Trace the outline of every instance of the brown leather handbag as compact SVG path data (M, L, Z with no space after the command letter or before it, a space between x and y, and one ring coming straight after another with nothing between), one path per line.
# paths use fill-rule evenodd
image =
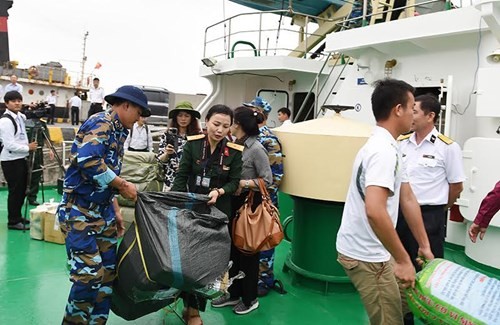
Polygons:
M260 193L252 191L249 193L243 205L239 210L233 223L232 231L233 243L237 249L246 254L252 255L262 251L268 250L278 245L284 237L283 229L280 222L278 209L273 205L263 179L259 178L258 182ZM253 212L251 208L253 201L254 195L262 195L262 203Z

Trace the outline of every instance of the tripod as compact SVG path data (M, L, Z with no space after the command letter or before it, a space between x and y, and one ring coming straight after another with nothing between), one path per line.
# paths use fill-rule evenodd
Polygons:
M42 201L45 202L44 191L44 179L43 172L46 168L43 164L34 169L35 165L35 161L36 155L43 155L43 143L39 143L37 149L29 153L28 160L27 187L26 186L25 208L24 212L23 227L27 217L27 213L30 191L32 184L33 173L41 172L40 182L42 194ZM45 142L53 154L56 159L57 164L64 176L65 170L62 161L56 150L50 140L50 138L47 133L44 126L39 118L34 118L26 121L26 127L32 127L32 142L41 139ZM42 138L39 138L41 134Z

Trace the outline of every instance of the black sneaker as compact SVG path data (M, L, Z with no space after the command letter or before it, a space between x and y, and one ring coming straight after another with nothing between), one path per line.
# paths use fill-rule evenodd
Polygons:
M240 299L238 298L235 299L231 298L229 293L227 293L216 299L212 300L211 305L212 307L217 308L228 306L235 306L240 303Z
M254 299L256 300L252 301L250 306L246 306L243 302L244 301L239 302L233 309L234 313L241 315L247 314L256 309L259 307L259 303L257 299Z
M8 225L8 229L15 230L29 230L30 228L30 226L28 225L23 225L23 223L19 222L19 223L12 225Z
M29 205L33 206L37 206L41 204L35 200L29 200Z

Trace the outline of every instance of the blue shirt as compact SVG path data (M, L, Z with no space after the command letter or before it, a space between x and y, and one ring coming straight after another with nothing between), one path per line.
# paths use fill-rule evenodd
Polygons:
M124 143L128 135L128 131L119 120L118 115L113 112L101 112L90 117L79 129L76 136L71 149L71 164L66 173L64 184L64 192L70 195L74 194L84 199L90 203L102 204L106 204L110 203L117 191L108 185L115 177L119 175L121 170L124 151Z

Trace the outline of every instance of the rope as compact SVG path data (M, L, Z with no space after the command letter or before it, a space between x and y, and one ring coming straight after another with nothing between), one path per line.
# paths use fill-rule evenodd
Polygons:
M278 23L278 26L276 38L276 44L274 52L274 56L276 56L276 49L278 48L278 44L280 31L281 25L283 15L283 11L282 13L281 11L280 16ZM281 9L282 10L284 10L284 0L282 0Z

